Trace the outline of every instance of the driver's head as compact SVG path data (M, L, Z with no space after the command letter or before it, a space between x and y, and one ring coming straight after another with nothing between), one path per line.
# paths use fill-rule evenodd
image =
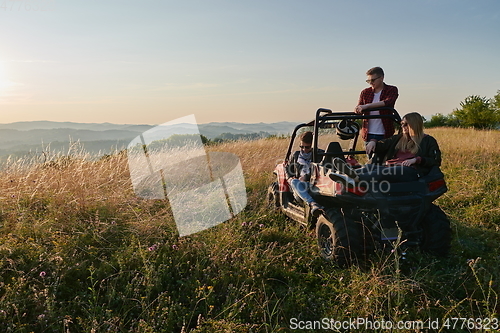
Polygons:
M300 139L300 147L303 152L308 153L310 152L312 148L313 134L313 133L309 131L301 134Z

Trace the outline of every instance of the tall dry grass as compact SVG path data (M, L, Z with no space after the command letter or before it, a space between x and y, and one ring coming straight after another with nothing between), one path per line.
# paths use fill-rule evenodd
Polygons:
M229 152L237 155L240 159L245 173L250 179L261 174L267 174L273 170L276 164L283 161L288 145L288 140L281 138L271 137L273 138L250 141L228 142L209 147L209 150Z
M426 131L437 139L443 154L442 169L446 176L449 192L440 200L448 207L448 213L455 218L460 218L469 225L481 225L499 231L500 227L499 213L500 183L500 131L453 128L436 128Z
M426 131L437 139L443 153L443 167L450 191L437 201L450 217L455 236L450 258L441 260L414 253L409 263L402 263L396 254L377 254L365 266L342 270L318 258L314 237L294 223L265 207L266 188L273 179L272 170L284 157L289 140L281 138L234 142L210 146L206 150L234 153L239 157L244 171L248 200L247 209L234 219L201 233L180 239L176 237L175 227L168 203L162 200L141 200L134 195L125 154L118 154L95 160L83 154L54 158L42 164L30 165L27 160L11 161L0 173L0 330L15 332L110 332L264 332L287 331L291 317L307 320L326 318L343 319L361 317L395 320L412 320L441 317L498 317L500 216L499 132L464 129L437 128Z

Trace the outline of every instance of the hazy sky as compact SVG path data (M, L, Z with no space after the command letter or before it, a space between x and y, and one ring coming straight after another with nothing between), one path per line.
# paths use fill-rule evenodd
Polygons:
M385 82L399 87L400 95L395 107L403 114L416 111L428 116L437 113L449 114L468 95L494 96L500 88L500 0L414 0L344 1L328 0L177 1L142 0L0 0L0 123L37 120L158 124L191 114L201 123L216 121L262 122L310 120L318 107L340 110L353 110L360 91L367 86L365 71L374 66L382 66L386 73Z

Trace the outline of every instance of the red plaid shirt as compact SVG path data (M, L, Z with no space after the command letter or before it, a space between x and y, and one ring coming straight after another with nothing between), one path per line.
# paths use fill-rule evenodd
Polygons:
M384 102L385 106L394 108L397 99L399 95L397 87L395 86L388 85L384 83L384 87L381 93L380 100ZM368 104L373 102L374 94L374 90L370 87L363 90L360 95L358 105L363 105ZM386 118L382 118L382 122L385 130L385 138L391 137L395 131L392 119ZM368 119L364 119L362 128L361 135L364 141L367 141L368 131ZM380 110L380 114L391 114L391 111L387 110Z

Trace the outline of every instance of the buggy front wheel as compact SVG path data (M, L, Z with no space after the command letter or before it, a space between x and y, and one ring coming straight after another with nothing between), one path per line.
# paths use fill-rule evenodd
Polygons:
M280 203L279 196L278 187L279 187L277 182L274 182L269 186L267 196L267 203L269 208L273 208L276 209L280 207Z
M320 216L316 224L316 232L320 256L327 260L335 261L341 266L347 266L356 262L361 251L361 245L359 236L358 227L352 219L347 217L338 209L327 209L325 214Z

